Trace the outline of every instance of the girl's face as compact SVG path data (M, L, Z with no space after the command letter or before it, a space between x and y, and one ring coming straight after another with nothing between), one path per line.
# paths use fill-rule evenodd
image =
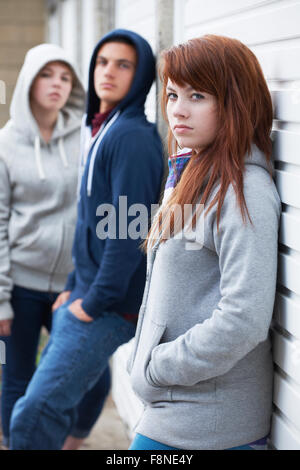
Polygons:
M30 102L46 111L59 111L66 103L72 89L72 73L69 67L61 62L57 61L47 63L39 72L33 82L30 93Z
M176 140L181 148L187 147L198 151L210 144L216 137L218 125L217 110L217 102L216 97L207 93L195 90L188 84L182 87L173 82L169 79L167 85L167 116L171 130Z

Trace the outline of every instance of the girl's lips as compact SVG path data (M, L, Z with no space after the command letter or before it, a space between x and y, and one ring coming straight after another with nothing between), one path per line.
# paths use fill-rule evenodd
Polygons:
M55 93L51 93L50 92L49 97L55 99L60 99L61 97L61 95L57 93L53 92Z
M183 134L192 130L193 129L187 126L181 125L179 125L174 127L174 131L178 134Z
M189 127L190 126L182 125L176 125L175 124L174 129L180 128L184 128L193 129Z

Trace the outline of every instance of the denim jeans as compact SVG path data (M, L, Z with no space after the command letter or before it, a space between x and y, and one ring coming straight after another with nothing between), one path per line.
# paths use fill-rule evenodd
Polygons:
M9 429L12 410L17 400L23 396L36 368L36 359L41 329L44 325L50 332L52 323L52 306L58 294L32 290L18 286L13 287L11 302L15 317L12 324L12 334L8 337L0 337L6 343L6 364L2 366L1 419L2 417L3 443L9 447ZM108 365L100 378L94 386L83 398L74 412L76 417L71 433L75 437L86 437L99 417L110 388L110 373Z
M151 439L145 436L140 434L136 434L128 450L183 450L181 449L177 449L173 447L168 446L160 442ZM267 444L263 444L267 438L263 438L255 443L262 441L264 442L260 445L253 446L254 443L247 444L231 448L225 449L223 450L267 450Z
M109 358L121 344L130 340L135 335L135 325L113 312L105 312L88 324L78 319L70 312L66 303L54 313L53 325L50 340L41 359L40 364L32 378L25 395L17 401L13 411L10 430L10 443L11 449L46 449L53 450L61 448L67 435L71 433L76 423L77 408L86 393L93 388L106 370Z
M36 360L41 329L44 325L49 332L51 328L52 318L51 308L58 294L52 293L41 292L24 288L15 285L12 291L11 304L14 312L14 316L11 335L7 337L0 337L1 340L5 342L6 348L6 364L2 366L1 416L2 420L3 440L5 445L8 445L10 419L13 407L18 398L24 395L27 386L36 368Z

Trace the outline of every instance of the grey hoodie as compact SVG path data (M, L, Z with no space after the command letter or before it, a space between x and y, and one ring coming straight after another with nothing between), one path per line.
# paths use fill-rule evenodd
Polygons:
M41 291L62 291L67 275L72 269L71 251L76 221L76 193L80 138L80 128L84 105L84 90L73 65L65 52L57 45L43 44L31 49L27 54L16 84L10 108L11 119L0 131L0 313L0 319L13 318L13 313L10 303L11 292L13 284ZM74 72L75 80L70 96L65 106L59 113L58 119L50 142L46 144L42 137L29 105L29 94L31 85L38 72L46 63L58 60L63 61L69 65Z
M253 225L248 221L244 226L233 188L229 187L222 207L219 234L216 225L216 206L205 216L203 212L203 230L195 231L194 239L198 241L200 249L186 249L188 238L177 239L173 238L148 253L148 274L131 358L128 364L133 388L146 406L136 431L150 438L180 449L224 449L252 442L265 436L269 432L272 406L272 383L273 371L270 341L268 335L272 314L276 286L278 229L280 214L280 199L268 172L265 158L257 148L253 147L252 155L247 156L244 177L244 195Z

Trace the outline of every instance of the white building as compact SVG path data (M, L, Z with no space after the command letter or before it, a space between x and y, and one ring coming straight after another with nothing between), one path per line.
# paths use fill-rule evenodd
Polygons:
M61 1L49 0L48 41L59 43L70 51L78 62L83 76L86 81L88 64L92 49L98 39L109 30L116 27L131 29L143 35L150 43L156 54L163 48L206 33L221 34L239 39L251 48L260 61L272 94L274 106L274 119L276 184L283 204L280 238L278 285L273 328L273 345L275 369L274 396L274 408L272 426L271 445L278 449L300 449L300 149L300 0L97 0L67 0ZM113 395L121 416L131 430L141 410L141 405L130 389L125 370L126 358L130 345L124 345L115 355L113 364L114 378ZM151 120L158 120L160 129L164 133L154 88L147 102L147 114Z

